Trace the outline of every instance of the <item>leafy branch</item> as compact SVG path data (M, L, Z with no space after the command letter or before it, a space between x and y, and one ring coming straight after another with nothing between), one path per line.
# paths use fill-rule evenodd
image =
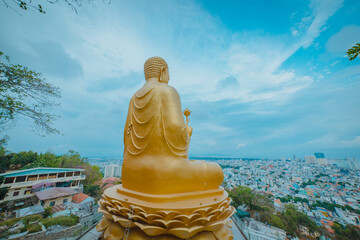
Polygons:
M28 69L28 68L18 64L11 64L9 57L0 52L0 126L2 126L6 123L15 119L18 114L30 118L34 121L37 132L44 132L48 134L53 133L59 133L59 131L51 126L52 121L58 116L48 113L48 109L59 104L52 99L55 98L61 98L59 88L58 88L46 82L40 73Z
M360 52L360 43L356 43L358 44L355 44L352 48L348 49L347 54L349 58L350 61L354 60L357 56L358 58L358 56Z
M38 4L33 4L33 0L2 0L3 6L4 6L17 12L18 7L25 11L30 10L34 10L39 12L43 14L47 13L43 10L42 5ZM83 0L44 0L47 2L51 4L62 2L66 3L71 9L77 13L77 7L81 7ZM87 0L87 2L90 2L94 0L92 0Z

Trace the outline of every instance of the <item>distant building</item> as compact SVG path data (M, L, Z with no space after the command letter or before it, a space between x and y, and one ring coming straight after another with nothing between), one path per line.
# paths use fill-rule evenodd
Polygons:
M38 204L44 207L53 206L71 202L73 196L79 193L75 190L69 187L54 187L43 191L40 191L35 193L38 199L39 199Z
M77 204L78 204L78 206L84 209L91 209L91 208L95 203L95 199L83 193L79 193L73 196L72 197L72 201Z
M122 168L120 165L108 165L110 166L106 166L105 169L104 178L114 177L119 178L121 178L121 174Z
M359 161L358 161L354 158L347 158L347 161L349 165L350 170L351 169L356 170L360 169L360 166Z
M314 154L316 158L320 158L324 159L325 157L324 153L314 153Z
M317 158L316 160L318 164L325 165L329 164L328 163L327 159L323 158Z
M0 176L4 176L4 183L0 185L0 188L5 187L9 187L9 189L6 197L2 200L0 202L9 201L9 205L15 204L16 205L21 205L28 201L37 201L36 194L34 193L44 190L55 187L69 187L78 191L81 192L83 187L83 181L85 180L84 169L66 168L49 168L42 167L36 168L9 172L0 174Z
M304 159L305 157L305 161L307 164L316 163L316 157L314 156L305 156Z

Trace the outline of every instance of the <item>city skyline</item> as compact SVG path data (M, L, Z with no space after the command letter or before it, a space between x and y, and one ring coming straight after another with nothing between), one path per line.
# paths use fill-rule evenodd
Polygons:
M345 51L360 40L360 22L358 18L360 2L335 0L331 1L306 1L282 1L272 4L267 1L232 1L224 3L217 1L157 1L149 3L140 1L84 4L77 8L78 15L65 4L43 4L46 14L21 10L17 13L2 6L0 10L0 35L1 51L10 56L13 63L18 63L43 73L48 82L60 87L62 93L61 106L53 109L54 113L61 116L54 125L63 134L52 136L40 137L31 131L31 121L27 119L18 119L15 126L2 133L10 136L7 148L14 152L29 150L62 154L72 149L87 157L104 156L123 156L123 131L128 105L132 94L144 84L143 64L147 58L156 55L163 57L168 62L170 74L170 84L178 90L182 101L182 107L191 109L190 124L194 129L190 147L189 156L250 157L260 158L267 157L280 158L295 155L301 158L316 152L324 152L327 157L360 157L360 58L349 62Z

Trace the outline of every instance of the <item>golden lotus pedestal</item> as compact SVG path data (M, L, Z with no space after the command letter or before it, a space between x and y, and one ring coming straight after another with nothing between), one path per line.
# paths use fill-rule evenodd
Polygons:
M97 226L98 232L103 232L102 237L106 240L118 239L137 240L176 240L180 239L199 240L228 240L233 239L232 233L229 227L229 217L234 213L234 209L230 204L230 200L226 191L221 187L217 189L188 193L160 195L147 194L133 191L123 188L121 184L113 187L106 189L99 203L100 207L98 211L104 214L102 220Z

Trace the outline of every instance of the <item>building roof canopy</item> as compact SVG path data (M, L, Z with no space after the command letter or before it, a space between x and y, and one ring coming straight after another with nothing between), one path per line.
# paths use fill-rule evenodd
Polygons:
M40 168L35 168L22 170L9 172L0 174L0 176L9 177L13 177L30 175L45 174L57 173L68 172L81 171L85 171L85 169L75 168L54 168L38 167Z
M55 199L56 198L63 197L71 195L74 195L78 193L77 191L71 188L67 187L54 187L43 191L37 192L35 192L36 196L41 200Z

